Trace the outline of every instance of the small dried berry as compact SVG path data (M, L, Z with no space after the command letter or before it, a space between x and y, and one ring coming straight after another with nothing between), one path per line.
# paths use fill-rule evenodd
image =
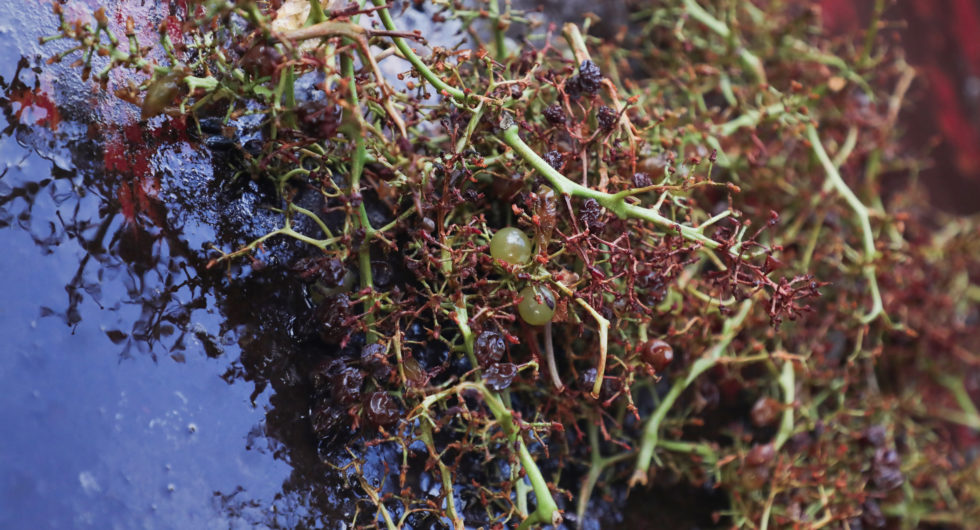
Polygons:
M581 391L591 393L594 387L597 376L597 369L593 367L585 370L581 372L577 380L577 386ZM603 380L599 398L602 401L606 401L612 398L622 387L621 381L606 377Z
M705 380L700 383L695 399L695 409L698 413L704 410L714 410L719 406L721 399L721 395L719 386L713 382Z
M562 154L557 151L553 150L545 153L542 158L552 167L557 170L561 170L564 158Z
M744 487L749 490L758 490L768 483L771 473L770 468L766 466L743 466L740 472L739 477Z
M566 114L563 108L560 104L556 103L544 108L543 114L546 120L551 124L556 126L565 124L567 120Z
M317 393L324 393L328 392L333 384L333 379L335 375L347 368L346 362L342 359L323 360L315 366L308 374L309 379Z
M887 433L885 427L881 425L875 425L868 428L863 435L863 439L873 446L877 448L883 447L887 440Z
M339 108L333 106L320 104L307 103L298 106L296 112L302 130L308 135L321 138L326 138L336 134L341 124L342 113Z
M384 181L393 181L398 175L394 170L382 164L374 162L366 164L365 169Z
M257 44L248 50L241 59L241 63L244 70L255 77L270 77L275 73L277 65L282 58L282 54L273 46L262 44Z
M635 188L643 188L651 186L653 184L650 176L646 173L640 172L636 172L632 178L633 184Z
M444 366L449 359L449 350L447 346L444 342L437 340L431 340L426 342L423 348L414 349L414 356L421 366L426 370L434 370Z
M600 128L605 131L611 131L614 127L618 118L617 113L610 107L604 105L599 108L597 115L597 121Z
M591 392L595 383L597 375L597 368L588 368L579 375L578 381L578 385L581 390Z
M637 277L636 282L638 286L644 289L641 300L645 305L654 306L660 303L665 299L667 291L667 281L662 274L656 271L648 269L640 273Z
M403 368L408 385L417 388L424 387L429 378L426 372L414 358L410 357L403 360Z
M580 221L592 232L598 232L606 225L602 220L603 214L603 209L596 199L588 198L583 203L580 209L579 216Z
M145 120L162 113L167 107L172 105L179 94L181 90L181 81L186 75L184 71L175 70L162 75L151 82L146 91L141 108L141 119Z
M393 267L386 261L376 260L371 262L372 277L374 286L378 288L384 289L390 286L394 278L394 274Z
M603 77L599 68L595 63L590 60L584 60L579 67L579 73L576 79L579 87L582 91L590 95L596 94L600 89Z
M382 380L386 379L391 373L392 369L386 358L386 349L382 344L376 343L372 343L364 346L361 350L361 364L375 379Z

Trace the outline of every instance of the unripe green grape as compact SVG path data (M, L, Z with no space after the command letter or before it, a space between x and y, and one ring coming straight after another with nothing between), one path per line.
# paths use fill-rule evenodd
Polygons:
M530 259L532 251L530 241L526 235L519 229L512 227L507 227L499 230L494 234L490 242L490 253L493 258L504 261L513 265L517 265L527 263Z
M527 286L518 294L523 298L518 305L518 311L522 319L529 324L535 326L543 325L551 321L555 310L555 298L552 292L548 288L543 286L537 287Z

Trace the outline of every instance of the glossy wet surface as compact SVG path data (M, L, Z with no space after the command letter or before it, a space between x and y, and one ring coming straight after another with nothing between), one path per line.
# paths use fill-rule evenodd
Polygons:
M245 193L218 210L207 200L222 192L210 153L194 151L181 133L160 122L146 128L136 125L135 110L91 96L90 87L65 65L41 71L34 67L52 50L37 47L37 37L52 32L53 22L44 3L1 0L0 11L12 15L0 24L0 74L3 91L0 143L0 276L2 345L0 351L0 528L200 528L316 524L351 517L337 499L345 488L324 478L306 426L306 403L300 383L284 360L293 356L287 316L304 303L296 291L269 287L278 278L252 273L228 281L221 271L206 271L205 241L235 241L245 232L262 230L271 217L258 214Z

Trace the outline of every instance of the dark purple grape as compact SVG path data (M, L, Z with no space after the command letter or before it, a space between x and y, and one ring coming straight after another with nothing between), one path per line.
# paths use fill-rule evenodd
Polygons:
M766 444L762 445L755 445L748 453L745 458L744 463L740 471L740 477L743 484L748 489L753 490L761 488L768 482L771 472L770 468L772 462L775 457L775 450L772 444Z
M318 258L302 258L296 261L290 268L294 272L302 279L309 282L319 281L329 288L340 286L347 271L340 260L333 258L320 257Z
M340 108L335 106L309 102L298 106L296 112L302 131L307 135L320 138L327 138L337 133L341 123L342 114Z
M385 356L385 347L379 343L371 343L362 347L361 354L362 361L369 363L384 360Z
M311 427L316 436L329 442L346 439L350 432L350 418L346 411L341 408L332 406L324 402L320 402L313 407L310 412Z
M384 289L390 286L394 277L394 271L392 266L386 261L375 260L371 262L372 277L374 286L381 289Z
M332 378L346 367L345 362L340 359L332 359L330 360L325 360L319 363L312 369L308 375L311 382L318 393L323 393L329 390L332 384Z
M474 343L474 352L481 367L486 367L501 360L506 350L506 342L501 334L493 331L483 331L477 337Z
M591 394L597 377L597 369L593 367L587 369L580 373L576 383L578 388L582 391ZM600 392L599 399L603 401L607 401L613 397L621 388L621 381L608 378L604 378Z
M887 433L885 427L881 425L875 425L868 428L863 435L863 439L868 443L877 448L883 447L887 440Z
M370 394L365 405L365 412L367 420L377 426L389 426L395 423L400 417L400 408L396 400L387 392L381 391L377 391Z
M483 374L483 379L489 388L496 391L500 391L509 387L518 373L517 366L511 363L495 363L488 368Z
M667 291L665 279L661 273L648 269L641 272L636 278L636 284L644 290L641 301L648 306L654 306L660 303L665 299Z
M603 381L600 391L599 399L604 402L612 399L621 388L622 384L620 380L606 377Z
M371 343L363 347L361 351L361 364L376 380L383 381L391 374L392 370L390 365L387 360L385 347L381 344L375 343Z
M582 372L581 372L577 381L579 387L582 391L591 392L594 386L597 375L597 368L589 368Z
M449 359L449 348L444 342L437 340L431 340L426 342L423 348L417 348L413 350L417 360L424 369L429 371L443 367Z
M384 181L393 181L398 175L394 170L383 164L371 162L365 165L365 169Z
M698 388L698 398L700 402L699 410L714 410L719 406L721 398L719 386L711 381L706 380L701 382Z
M363 382L363 377L359 370L352 367L347 367L337 374L332 378L332 391L335 402L345 405L350 405L360 400L361 396L361 389Z
M771 472L769 467L765 466L743 466L740 472L739 476L744 487L749 490L757 490L763 487L769 480Z
M277 65L282 58L281 54L274 45L258 44L248 50L241 59L241 64L246 72L256 77L270 77L275 73Z
M327 298L318 306L314 316L317 324L317 330L325 342L332 343L341 342L353 329L345 322L350 316L350 301L347 295L342 293Z

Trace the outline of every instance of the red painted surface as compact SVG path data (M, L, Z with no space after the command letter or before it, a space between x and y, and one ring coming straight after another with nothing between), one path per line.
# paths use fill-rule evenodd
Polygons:
M933 165L922 175L934 203L941 208L961 213L980 212L980 0L896 0L885 10L884 19L890 22L900 22L906 26L900 33L903 48L910 63L917 68L919 75L909 96L909 104L900 116L909 149L917 152L924 145L936 144L930 153ZM873 3L869 0L820 0L824 24L829 32L840 34L862 31L866 28Z

